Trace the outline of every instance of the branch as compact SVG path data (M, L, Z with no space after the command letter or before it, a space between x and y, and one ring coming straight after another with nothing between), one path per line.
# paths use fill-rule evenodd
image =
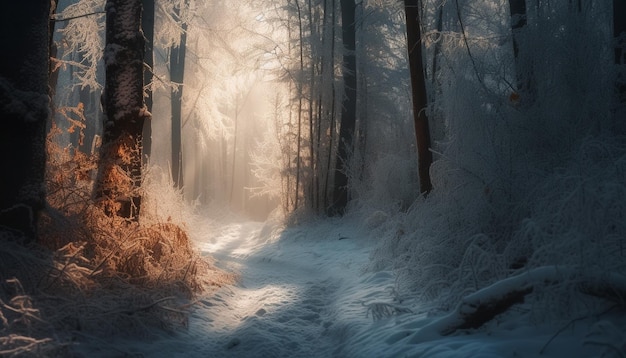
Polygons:
M573 279L577 290L585 294L609 300L623 305L626 298L626 277L620 274L596 272L581 274L571 267L545 266L530 270L526 272L497 282L487 287L477 291L464 298L455 311L432 322L416 332L412 338L410 343L419 343L447 336L459 330L464 329L478 328L517 303L522 303L527 295L531 293L538 286L562 282L569 278Z
M144 311L146 311L159 304L165 301L171 300L175 300L175 297L171 296L167 297L165 297L157 300L153 302L140 307L128 309L129 310L123 310L118 313L121 313L131 315L137 312ZM162 309L164 307L158 306Z
M78 15L65 18L58 18L59 14L55 14L51 15L50 20L56 22L68 21L84 17L93 16L91 15L105 14L105 11L97 11L95 12Z

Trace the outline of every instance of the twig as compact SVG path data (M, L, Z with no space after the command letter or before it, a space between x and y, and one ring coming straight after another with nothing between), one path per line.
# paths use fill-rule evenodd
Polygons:
M44 344L52 342L52 339L48 338L38 340L30 337L26 337L14 335L10 335L7 337L2 337L1 341L3 344L6 339L6 343L15 343L15 341L19 341L21 343L27 343L26 345L17 347L12 349L4 350L0 350L0 356L5 357L12 356L31 351L33 347Z
M458 0L455 1L456 5L457 15L464 41L467 51L469 57L472 63L474 71L478 80L485 89L486 87L479 73L473 56L470 50L470 49L464 26L462 19L459 5Z
M93 16L91 15L105 14L105 11L95 11L97 12L88 13L69 17L65 18L58 18L59 14L55 14L50 17L50 20L57 22L68 21L84 17Z
M135 309L129 310L123 310L118 312L130 315L140 311L145 311L157 305L162 302L170 300L175 300L176 298L172 296L168 296L155 301L151 303Z

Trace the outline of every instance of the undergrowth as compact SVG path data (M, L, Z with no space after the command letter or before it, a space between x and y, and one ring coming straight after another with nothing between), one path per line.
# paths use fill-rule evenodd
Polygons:
M16 237L0 238L3 244L0 248L0 356L71 356L71 342L120 335L148 338L152 334L186 327L189 311L196 296L233 281L233 276L215 268L209 258L201 256L192 246L183 223L151 213L145 222L131 222L119 217L106 215L99 205L94 204L91 193L93 172L97 167L96 156L81 153L70 146L61 148L54 139L61 131L53 126L48 140L47 207L40 218L39 237L37 246L25 248Z

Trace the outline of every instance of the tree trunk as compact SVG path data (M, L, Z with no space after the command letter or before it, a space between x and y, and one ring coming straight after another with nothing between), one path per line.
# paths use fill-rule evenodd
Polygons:
M50 58L56 59L58 56L58 49L53 39L55 30L55 21L53 16L56 15L57 5L57 1L51 0L50 10L49 25L49 37L48 41L49 49L49 54ZM51 99L55 98L57 84L58 84L59 69L56 66L53 61L49 61L49 94ZM53 115L56 109L53 99L50 102L50 110ZM47 122L47 132L49 131L52 121Z
M184 183L183 178L182 132L182 109L183 87L186 51L187 24L183 22L181 25L182 29L181 38L179 46L172 48L170 55L170 80L179 87L171 91L171 124L172 166L172 176L175 187L182 188ZM177 17L180 19L180 9L175 9Z
M328 148L326 160L326 168L324 184L322 191L324 195L324 200L323 205L324 209L329 209L330 192L329 187L329 181L331 176L332 158L336 125L336 87L335 83L334 70L329 70L330 96L330 107L329 112L330 121L329 125ZM329 63L329 67L333 69L335 68L335 61L336 17L336 4L335 0L330 0L332 12L331 17L330 52Z
M229 203L233 208L233 203L235 183L237 156L238 133L239 127L239 103L238 96L235 100L234 117L234 122L233 145L232 162L231 166L230 187Z
M145 104L148 111L152 113L153 99L152 87L154 60L154 53L153 49L154 41L155 7L155 0L142 0L143 11L142 16L142 30L146 41L145 46L144 64L147 68L144 69L144 86L147 86L145 90ZM147 160L151 154L152 138L152 124L150 120L144 122L143 135L143 144L142 153L144 157L144 160Z
M318 177L316 161L317 155L317 150L316 143L314 139L316 135L315 132L316 119L314 115L314 109L315 105L314 94L316 90L316 76L315 69L317 65L317 61L321 60L317 57L322 57L318 50L314 47L316 32L312 1L308 0L308 14L310 38L309 45L310 47L311 57L309 80L308 111L309 127L309 171L308 181L306 187L306 197L310 208L317 209L316 202L316 198L315 183ZM319 55L316 57L316 51Z
M343 62L344 97L342 107L337 158L334 181L334 189L333 202L330 209L330 215L343 215L349 199L348 177L346 172L348 168L349 158L354 148L354 138L356 118L357 89L356 42L356 31L355 20L356 6L354 0L341 0L340 4L342 16Z
M296 157L296 172L295 195L293 211L294 210L298 209L299 203L301 180L302 174L301 176L302 157L301 153L302 143L302 122L303 100L304 93L303 92L303 81L300 77L298 85L298 109L297 134ZM304 73L304 32L302 20L302 14L299 2L299 0L295 0L298 16L299 42L300 75Z
M516 84L515 93L511 95L511 101L515 103L522 102L529 104L534 101L534 92L532 76L532 70L524 55L520 53L519 37L519 33L527 24L527 10L525 0L509 0L513 49L516 77Z
M442 43L441 35L443 36L442 32L443 26L443 5L441 5L437 12L437 21L436 23L437 35L440 39L435 43L434 47L432 65L432 77L431 81L434 87L436 84L436 76L438 69L438 58L441 51ZM437 93L434 90L433 93ZM435 100L432 97L431 100Z
M145 120L150 117L146 109L143 96L143 66L145 43L141 28L141 15L142 11L141 0L106 0L106 29L105 64L106 73L103 106L105 111L103 135L99 171L95 189L96 199L108 215L116 215L133 220L138 220L141 198L138 192L141 182L141 147L142 133Z
M11 3L10 8L0 13L0 33L4 34L1 41L4 55L0 57L0 152L0 165L3 169L0 178L0 230L13 232L24 237L27 242L35 240L38 214L45 207L44 177L45 167L45 146L46 124L49 113L48 81L49 77L49 20L51 4L50 0L34 0Z
M613 12L614 34L616 41L614 53L615 63L618 67L618 71L617 85L616 87L619 103L626 104L626 69L624 68L626 65L626 0L613 0Z
M422 54L421 35L419 11L419 0L405 0L405 7L407 38L407 43L412 93L413 113L418 159L418 170L420 186L420 192L426 195L432 190L432 185L429 172L430 167L432 163L432 154L430 150L431 143L430 138L429 122L425 111L428 103L425 85L425 80Z

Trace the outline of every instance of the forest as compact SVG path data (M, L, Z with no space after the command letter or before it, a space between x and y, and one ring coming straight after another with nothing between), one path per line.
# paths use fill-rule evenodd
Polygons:
M626 357L626 101L626 0L32 0L12 2L0 13L3 51L0 65L0 357Z

